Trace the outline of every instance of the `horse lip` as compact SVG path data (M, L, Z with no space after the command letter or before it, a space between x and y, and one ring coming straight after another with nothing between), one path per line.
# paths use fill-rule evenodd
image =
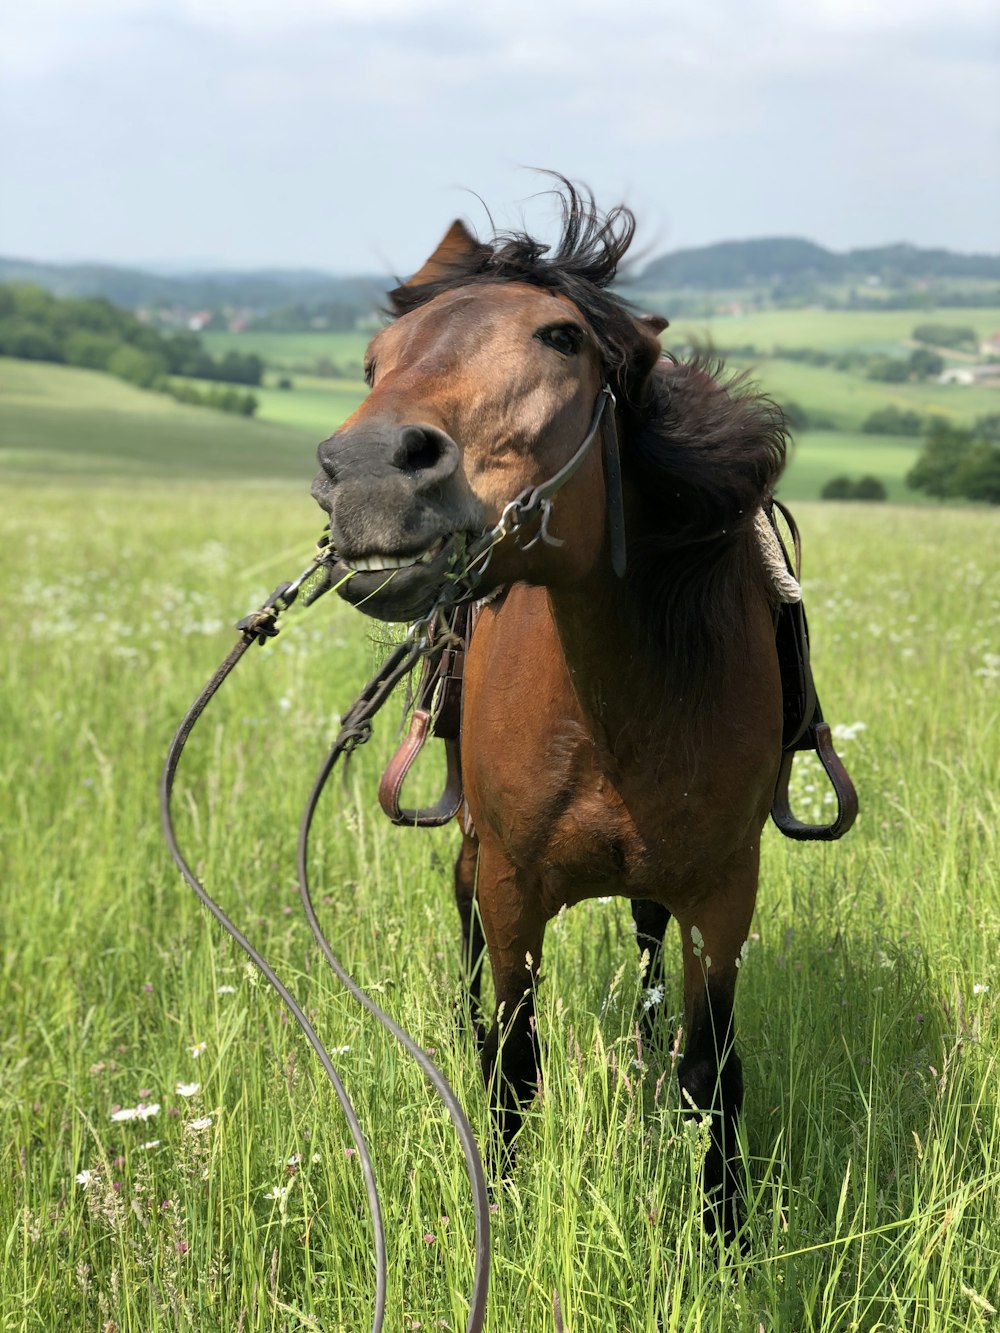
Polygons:
M351 569L347 558L338 550L332 572L339 596L366 613L380 619L408 621L427 613L439 595L455 556L457 543L467 534L461 533L445 533L442 547L428 562L396 568L380 568L356 571Z

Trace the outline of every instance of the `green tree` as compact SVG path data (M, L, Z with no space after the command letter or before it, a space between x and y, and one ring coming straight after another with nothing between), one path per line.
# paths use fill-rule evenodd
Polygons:
M845 475L839 475L829 480L823 487L821 491L821 498L825 500L846 500L852 497L852 484L850 478Z
M906 483L910 488L923 491L930 495L941 499L956 495L955 484L957 470L970 451L972 440L971 432L957 429L948 422L938 418L932 424L924 449L906 477Z
M970 500L1000 505L1000 444L992 441L984 440L975 442L957 465L953 480L954 492L959 495Z
M932 376L940 375L944 368L944 358L927 348L917 348L911 354L907 363L909 376L920 380L924 380Z
M113 333L101 333L81 328L67 337L64 346L65 360L72 365L99 370L106 370L110 359L121 343Z
M62 362L64 358L59 342L52 332L42 324L20 314L15 315L0 322L0 355L49 362Z
M923 427L923 419L918 412L910 410L902 410L894 406L890 405L869 414L861 426L864 433L893 435L919 435Z
M868 365L867 374L867 379L883 382L898 383L905 382L909 376L908 362L898 358L887 356L877 356L872 358Z
M962 326L939 323L925 323L913 328L912 335L914 340L932 346L938 346L958 350L978 351L978 340L975 329L970 326Z
M862 477L853 485L851 498L863 501L885 501L887 497L887 489L881 480L873 475L869 474Z
M798 403L793 401L782 404L782 410L788 426L793 432L800 432L808 430L811 424L809 413Z
M167 364L165 358L128 344L123 344L118 347L108 359L107 370L118 377L142 388L150 388L165 378L167 371Z

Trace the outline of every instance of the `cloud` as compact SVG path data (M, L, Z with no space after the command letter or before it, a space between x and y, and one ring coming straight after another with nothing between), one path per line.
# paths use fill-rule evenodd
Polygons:
M999 25L990 1L884 0L747 0L667 7L655 0L514 0L480 7L449 0L46 0L5 8L0 43L10 127L0 138L7 187L0 250L131 258L195 255L369 268L415 265L454 211L481 213L462 185L484 194L502 222L519 218L503 206L540 188L520 165L550 165L587 180L608 203L626 195L649 220L661 246L737 235L797 231L837 244L900 238L987 247L998 188L983 165L997 156L1000 121L993 50Z

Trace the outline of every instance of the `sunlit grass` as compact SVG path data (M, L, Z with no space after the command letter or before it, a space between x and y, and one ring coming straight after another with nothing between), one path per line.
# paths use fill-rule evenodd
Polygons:
M626 905L584 903L550 927L539 1004L545 1092L530 1114L514 1178L495 1189L491 1331L552 1330L555 1291L566 1330L987 1330L1000 1303L1000 1111L997 1106L1000 907L997 836L998 524L995 513L804 506L805 576L818 680L828 718L851 728L841 747L862 796L860 824L842 844L796 846L767 831L760 900L737 1006L747 1088L745 1147L752 1191L745 1256L722 1263L699 1225L696 1180L703 1139L679 1113L670 1044L682 998L674 938L670 942L663 1050L639 1050L631 1023L641 985ZM299 489L230 483L7 491L1 561L8 608L2 726L0 1140L0 1327L22 1330L363 1330L370 1325L374 1264L358 1163L332 1094L280 1005L184 889L160 841L155 782L174 725L234 638L230 624L306 563L319 528ZM463 1328L472 1272L471 1215L458 1147L419 1073L352 1007L317 961L294 892L294 841L300 807L338 719L379 656L378 630L332 598L290 618L276 644L250 654L194 734L176 799L182 842L211 890L272 958L333 1049L376 1153L390 1249L389 1329ZM376 777L397 736L391 711L342 784L331 784L316 830L314 883L337 954L442 1064L483 1135L487 1115L474 1047L453 1017L459 954L449 870L455 835L391 829L374 804ZM823 810L823 790L806 764L796 789L801 808ZM160 1106L148 1119L112 1120L114 1107Z

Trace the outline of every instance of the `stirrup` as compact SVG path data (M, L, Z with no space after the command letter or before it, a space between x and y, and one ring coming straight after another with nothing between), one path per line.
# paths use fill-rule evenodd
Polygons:
M771 810L771 817L781 833L792 839L832 841L840 838L854 825L858 812L858 800L855 788L833 744L830 726L824 720L818 706L804 734L794 748L788 748L783 752ZM791 810L788 789L795 756L801 750L815 750L836 794L838 809L837 815L831 824L809 824L798 819Z

